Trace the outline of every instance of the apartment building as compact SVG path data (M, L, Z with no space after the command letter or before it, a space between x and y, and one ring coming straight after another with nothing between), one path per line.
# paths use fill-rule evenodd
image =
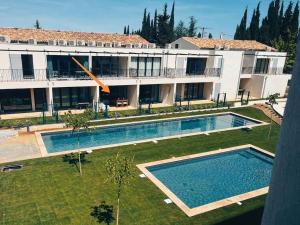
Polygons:
M0 28L0 117L5 118L5 115L26 116L39 116L41 111L47 111L50 116L54 109L60 111L80 108L92 104L98 111L100 102L109 105L111 109L137 108L140 103L151 103L158 107L172 105L179 98L183 101L214 101L221 94L226 94L227 100L237 100L241 93L248 92L251 98L263 98L275 93L285 94L288 81L291 76L283 73L286 54L254 41L217 40L194 38L181 38L163 48L159 48L137 35L127 35L60 31L36 29L6 28ZM101 92L101 88L70 58L74 57L88 69L112 91L109 95Z

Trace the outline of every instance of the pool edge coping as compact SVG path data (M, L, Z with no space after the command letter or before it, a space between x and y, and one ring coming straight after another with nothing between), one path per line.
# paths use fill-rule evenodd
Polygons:
M178 138L193 136L204 134L214 133L228 131L233 130L237 130L245 128L251 128L259 126L267 125L269 123L246 116L230 111L226 112L212 113L197 115L193 115L181 117L166 118L149 120L141 121L137 121L122 123L111 124L91 126L91 128L102 128L118 126L124 126L134 124L139 124L155 122L166 121L170 121L180 119L202 117L213 115L224 115L229 114L244 118L257 123L258 124L248 125L238 127L221 129L208 131L203 131L192 133L182 134L156 138L147 139L136 141L127 142L115 144L106 145L102 146L96 146L85 148L76 149L57 152L50 153L48 152L42 137L42 134L47 133L51 133L69 131L73 129L69 128L62 128L49 131L39 131L35 132L36 137L37 141L42 157L58 156L59 155L68 154L81 151L80 152L97 150L116 147L149 142Z
M223 153L240 150L242 148L254 148L255 150L265 154L273 158L276 156L274 154L254 145L250 144L243 145L237 146L206 152L171 158L167 159L150 162L136 165L139 170L158 188L169 198L189 217L197 215L220 208L234 204L238 202L243 201L269 193L268 192L269 186L238 195L229 197L224 199L213 202L200 206L194 208L190 208L178 197L159 180L149 171L146 167L159 165L174 162L196 158Z

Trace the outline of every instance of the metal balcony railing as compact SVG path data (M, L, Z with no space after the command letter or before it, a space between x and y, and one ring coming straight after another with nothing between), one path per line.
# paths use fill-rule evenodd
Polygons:
M284 74L283 72L283 68L279 67L281 68L269 68L268 71L260 71L258 70L254 67L243 67L242 70L242 74L250 74L265 75L263 74L268 75L280 75Z
M181 68L173 69L174 68L155 69L150 70L129 68L129 70L125 69L120 69L102 70L97 68L93 68L92 73L97 77L111 79L115 79L146 78L154 78L158 77L167 78L174 78L179 77L183 78L196 77L219 77L221 73L221 68L207 68L202 71L195 71L197 72L188 71L187 72L185 68ZM91 79L84 71L80 70L59 70L37 69L32 70L14 69L0 69L0 82L17 81L38 81L61 80L89 80Z
M129 74L130 77L141 77L139 78L146 77L164 77L168 78L185 77L196 77L200 76L211 77L219 77L221 74L221 68L207 68L201 71L188 71L184 68L168 68L151 70L137 69L131 68Z

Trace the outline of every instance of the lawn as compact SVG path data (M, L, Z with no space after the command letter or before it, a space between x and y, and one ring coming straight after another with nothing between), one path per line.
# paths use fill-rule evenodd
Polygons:
M6 173L0 173L0 222L5 225L12 224L22 225L33 224L78 224L83 225L98 224L95 218L90 215L93 207L98 205L103 201L111 205L116 205L116 188L106 181L105 169L104 165L107 159L119 152L126 154L134 154L136 164L185 155L245 144L253 144L270 151L274 152L279 133L279 127L274 125L270 141L266 138L269 126L256 127L249 131L239 130L215 133L208 136L204 135L193 136L184 138L159 141L158 144L149 143L99 150L87 156L88 163L84 164L81 178L75 166L63 162L62 156L30 160L22 162L25 166L22 171ZM146 178L140 178L138 169L135 170L135 179L124 189L121 201L120 224L129 225L168 225L256 225L260 224L260 220L265 197L260 197L243 202L242 206L234 205L189 218L174 204L166 205L163 200L167 197L161 191ZM258 119L268 121L262 112L251 108L240 108L232 111Z

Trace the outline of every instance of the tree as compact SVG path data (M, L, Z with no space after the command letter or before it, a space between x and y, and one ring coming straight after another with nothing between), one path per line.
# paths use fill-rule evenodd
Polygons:
M274 104L278 104L277 99L280 95L279 93L276 93L271 95L267 98L268 102L268 103L271 107L273 109ZM270 121L270 126L268 134L268 139L270 139L271 132L272 126L272 114L271 112Z
M291 31L293 34L297 34L298 33L299 25L299 3L298 1L294 9L293 15L291 21Z
M260 15L260 2L255 10L254 10L252 18L249 29L248 28L249 38L252 40L258 40L259 38L259 31Z
M128 27L124 26L124 30L123 34L127 34L127 28Z
M152 40L155 44L157 42L157 38L158 26L158 19L157 10L156 8L153 21L152 36Z
M141 31L141 36L145 38L146 37L147 27L147 10L145 7L144 12Z
M167 4L165 4L163 14L158 16L158 34L157 43L161 46L166 46L164 45L171 42L171 40L169 21L170 17L167 12Z
M133 170L134 166L133 161L134 161L134 157L122 156L122 155L118 153L115 157L108 159L106 163L106 168L108 179L109 180L113 183L117 185L117 211L116 224L118 225L119 223L120 200L122 188L124 184L125 185L128 184L130 180L133 176Z
M196 21L195 17L191 16L190 19L188 31L188 36L191 37L195 37L197 34L197 19Z
M175 37L174 31L175 21L175 2L174 0L172 7L170 19L169 24L170 28L170 32L171 38L170 36L171 42L174 41Z
M239 40L243 40L247 39L247 22L248 8L246 8L244 12L244 14L241 20L240 25L237 25L236 31L234 37L234 39Z
M81 158L80 145L80 131L85 130L85 131L89 130L90 123L89 122L90 120L94 118L95 115L93 110L91 109L86 109L84 113L82 114L72 114L71 110L67 113L65 113L65 118L64 116L63 120L67 127L73 128L72 129L72 134L76 133L77 137L78 161L79 163L79 171L81 176L82 174Z
M127 29L127 30L126 34L129 35L130 33L130 28L128 24Z
M37 29L41 29L41 28L40 24L38 20L36 20L34 27Z
M175 29L175 35L176 39L183 37L188 36L188 30L185 26L184 22L181 19Z
M210 32L208 37L210 38L208 39L213 39L213 36Z

